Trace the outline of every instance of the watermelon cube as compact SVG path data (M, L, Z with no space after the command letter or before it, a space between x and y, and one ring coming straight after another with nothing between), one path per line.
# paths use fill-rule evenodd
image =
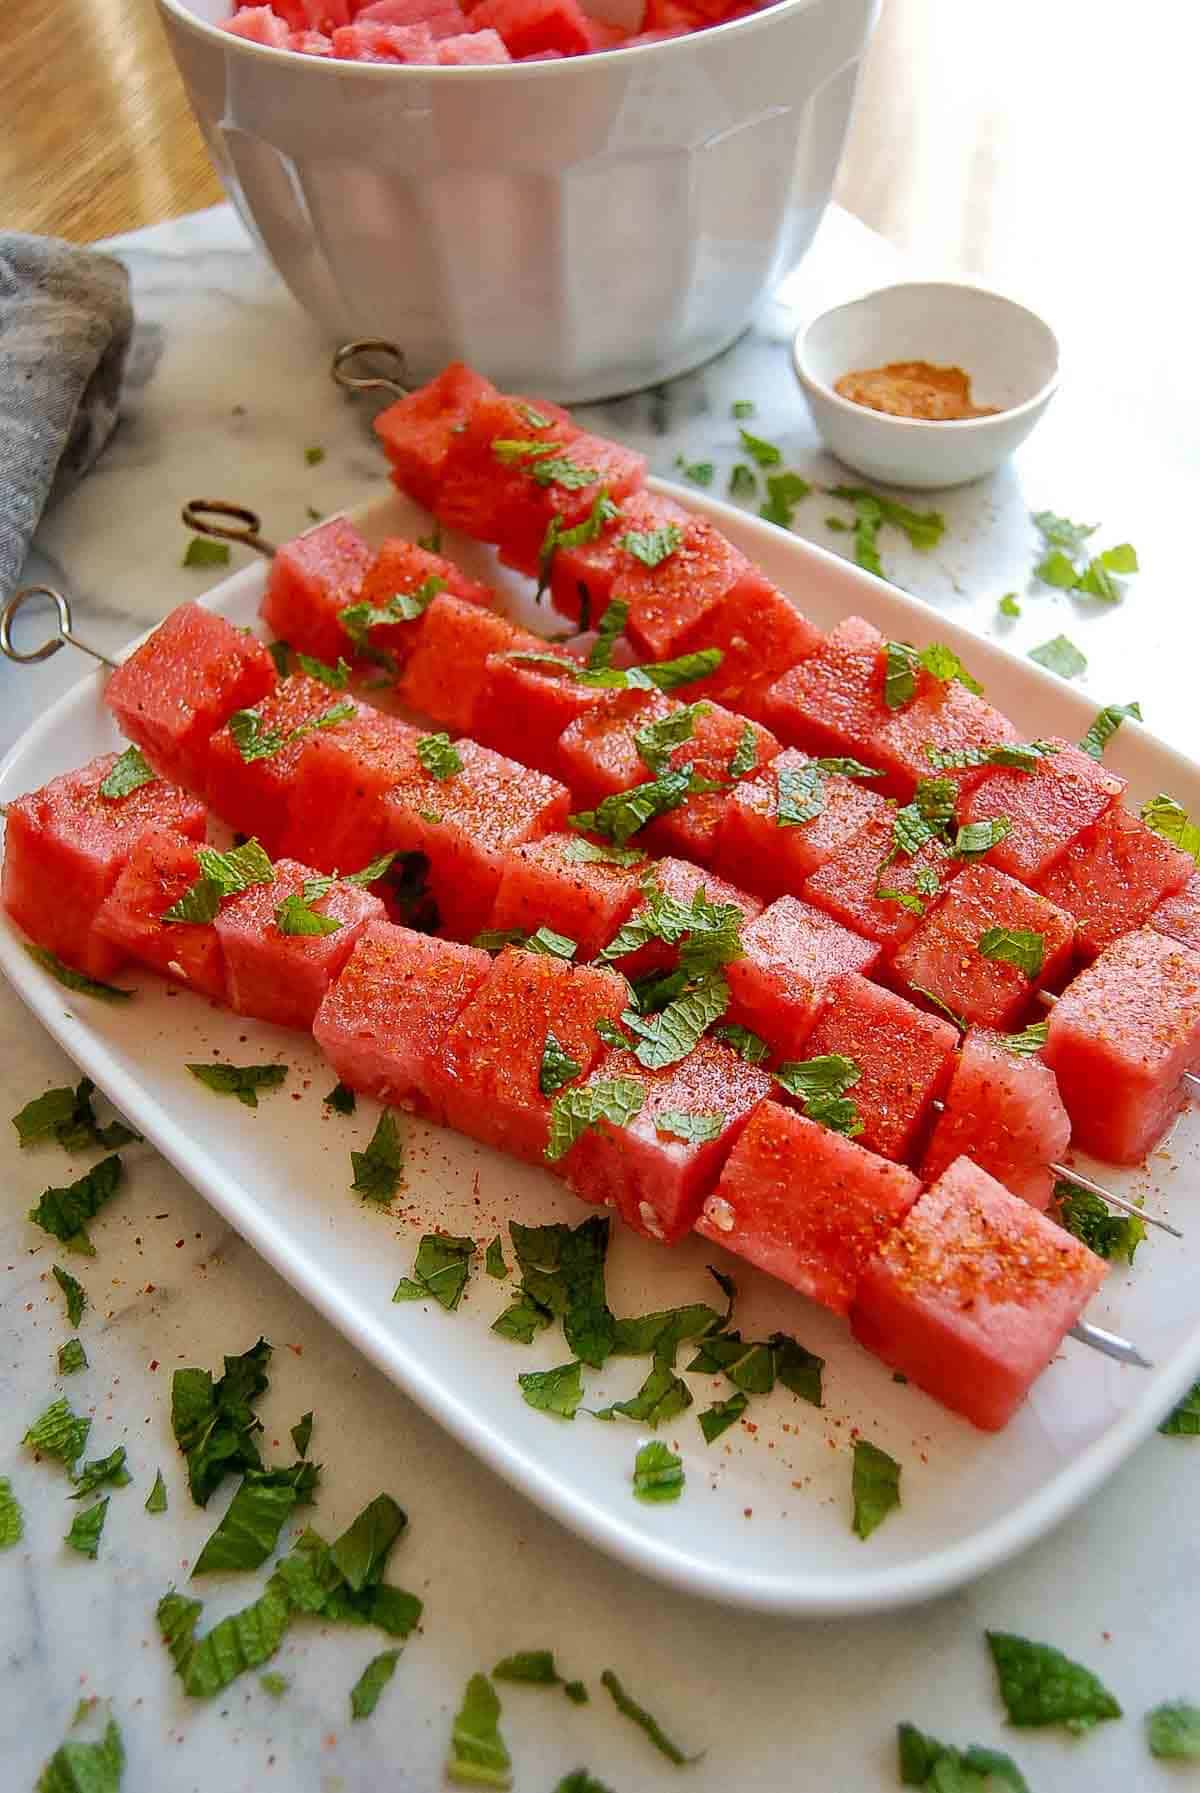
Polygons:
M384 610L394 598L414 594L440 580L433 590L444 591L461 602L490 609L496 597L489 587L466 576L450 561L400 537L384 540L362 583L359 601ZM413 619L373 624L367 636L372 654L387 654L398 665L403 665L419 642L428 614L427 610Z
M162 915L196 884L203 875L197 855L197 841L175 830L161 830L142 835L95 918L96 933L117 948L121 959L128 957L223 1003L227 998L221 947L214 925L165 922Z
M596 804L608 795L629 789L653 776L641 755L634 738L638 730L676 714L683 706L660 693L634 690L605 693L605 703L591 707L565 729L559 743L563 775L577 798L583 803Z
M356 13L356 22L376 22L400 25L426 24L435 40L451 39L468 30L467 16L454 0L373 0L372 4L359 8Z
M401 701L443 726L464 731L470 726L488 672L487 663L492 654L515 651L545 651L542 640L495 613L447 592L435 597L422 618L418 639L403 669L397 688Z
M332 728L315 732L306 739L292 775L282 847L285 853L324 872L359 870L385 849L381 803L388 790L419 766L415 749L422 732L389 715L362 707L354 718Z
M689 640L699 641L702 627L737 585L753 571L748 560L711 523L692 515L679 527L679 544L653 567L630 555L613 580L610 597L628 604L627 632L634 644L656 662L675 657Z
M1052 738L1048 743L1056 751L1037 762L1033 770L995 769L986 773L959 805L959 819L964 825L1003 816L1009 820L1010 832L990 853L988 863L1023 882L1032 883L1042 876L1080 835L1120 799L1127 782L1066 740Z
M540 1091L540 1076L548 1034L580 1069L578 1081L590 1071L602 1048L595 1023L602 1018L617 1022L629 995L624 980L613 972L589 966L576 966L548 956L506 948L444 1038L435 1073L436 1097L449 1124L466 1135L534 1164L545 1164L552 1101Z
M285 22L277 16L270 6L244 7L231 17L221 22L221 27L232 34L265 46L285 49L289 47L289 29Z
M764 693L785 671L812 655L822 643L822 633L757 569L749 567L715 607L706 612L679 644L679 653L714 647L722 652L721 664L713 673L687 687L689 700L708 696L749 716L759 716Z
M870 1351L942 1403L984 1430L999 1430L1007 1423L1105 1278L1106 1264L1078 1241L965 1158L959 1158L922 1196L863 1271L850 1315L854 1336Z
M312 911L338 923L334 931L316 936L283 932L278 924L280 907L291 897L300 895L306 882L315 875L310 867L286 858L277 861L272 882L253 885L221 907L214 926L223 951L229 1002L235 1012L284 1027L310 1029L330 985L343 968L364 928L387 918L380 898L354 885L339 881L309 905Z
M373 63L430 64L437 60L433 36L426 24L400 25L357 21L351 25L340 27L332 33L333 53L335 58Z
M275 635L298 650L334 666L340 656L350 657L350 642L339 620L340 611L356 602L371 559L371 551L356 529L343 518L332 518L276 550L259 613Z
M629 33L619 25L608 24L604 21L587 17L586 22L590 51L595 52L606 51L622 46L627 40Z
M893 843L892 823L888 817L876 817L829 858L804 884L804 898L850 928L877 942L887 952L893 952L913 933L921 916L936 897L928 895L920 886L933 875L940 893L961 870L963 864L936 841L926 842L914 856L901 856L887 864ZM907 905L896 896L877 894L881 891L901 893L909 899Z
M987 865L975 864L962 871L896 954L891 968L901 988L915 1000L944 1004L967 1023L1002 1029L1020 1024L1037 989L1052 987L1067 973L1072 957L1073 928L1070 917L1055 905ZM1041 965L1030 975L1020 964L980 951L981 939L992 930L1013 930L1040 936Z
M943 1096L957 1058L958 1031L949 1021L920 1011L897 994L852 972L830 982L816 1024L804 1045L805 1058L837 1053L854 1061L862 1075L848 1092L864 1129L856 1136L864 1147L892 1160L911 1162L928 1131L934 1103Z
M1200 870L1193 873L1188 882L1179 893L1164 898L1148 916L1148 925L1200 953Z
M801 885L871 820L888 816L888 806L869 781L813 771L814 761L797 749L787 749L756 775L736 785L722 810L715 844L714 863L748 889L768 899L799 891ZM780 814L780 782L784 791L784 820ZM785 819L792 814L806 819L793 823Z
M1141 926L1164 899L1184 889L1196 868L1194 860L1124 809L1116 806L1076 839L1037 882L1037 890L1076 919L1076 950L1088 961L1120 935Z
M571 675L576 662L564 653L562 674L544 664L522 663L508 651L489 656L468 729L475 739L552 776L561 777L566 773L559 751L559 739L570 724L611 700L612 693L577 683Z
M488 926L498 930L519 929L531 934L542 924L576 942L578 961L590 960L612 939L639 899L644 865L632 868L588 857L590 845L577 834L553 833L510 850L503 855L501 876Z
M552 50L568 55L584 53L591 48L587 17L576 0L481 0L471 11L471 23L474 29L495 29L514 58Z
M455 745L462 769L438 780L417 761L387 793L380 811L381 848L424 855L428 861L427 888L439 914L441 932L468 940L489 924L506 857L515 848L564 828L570 800L564 785L473 742L462 738Z
M253 710L260 721L260 738L272 733L282 740L277 751L246 759L227 726L212 737L209 747L207 797L210 808L232 828L257 837L271 855L282 849L299 764L315 731L323 734L347 729L354 720L370 712L346 694L301 673L281 681ZM317 722L347 709L350 713L346 720Z
M117 761L116 754L106 754L7 804L2 896L5 909L32 940L78 970L97 978L107 978L125 959L111 941L93 933L96 916L142 836L166 829L202 842L206 826L206 812L200 801L158 778L115 800L104 797L99 789Z
M332 39L321 32L308 30L290 32L288 43L288 48L297 53L325 57L331 57L333 53Z
M596 539L575 547L561 546L555 550L551 565L551 600L555 609L586 629L599 621L611 598L614 578L638 563L623 543L628 535L648 534L671 525L686 529L691 515L674 501L644 489L635 491L621 503L620 513Z
M1185 1102L1184 1074L1200 1068L1200 954L1149 927L1123 936L1109 946L1063 992L1050 1015L1044 1058L1057 1078L1076 1147L1118 1164L1138 1164L1158 1142Z
M505 510L523 504L525 482L519 468L523 460L531 463L566 451L580 433L565 409L542 401L533 402L522 397L493 392L481 397L451 434L435 506L440 522L478 540L498 541L504 529Z
M352 7L348 0L272 0L272 9L289 27L293 33L308 32L326 34L350 22Z
M583 1200L615 1208L625 1223L644 1235L671 1245L691 1231L743 1127L771 1089L771 1077L726 1047L706 1037L683 1060L662 1070L646 1070L632 1054L617 1050L606 1052L588 1081L595 1082L619 1077L635 1079L645 1093L640 1112L623 1128L605 1121L585 1131L563 1162L569 1186ZM694 1116L706 1124L696 1137L681 1136L672 1123L687 1127L681 1116Z
M480 66L507 63L513 60L502 38L494 29L467 30L459 35L442 37L436 46L438 63L444 66Z
M921 1176L932 1182L958 1157L966 1156L1013 1192L1043 1211L1050 1205L1055 1178L1049 1164L1061 1159L1071 1137L1071 1125L1052 1070L1035 1055L1017 1054L1008 1049L1001 1035L973 1027L965 1037L947 1093L945 1109L937 1123L921 1166Z
M924 689L879 729L873 744L875 759L888 773L887 785L891 793L907 801L920 781L935 774L926 749L931 748L944 752L984 749L1016 741L1017 731L1011 722L982 698L957 681L944 682L930 679ZM938 770L936 776L954 779L961 790L969 791L984 774L977 768Z
M727 1020L742 1024L760 1035L784 1058L797 1057L816 1020L830 981L849 971L869 975L879 959L879 947L830 919L826 914L791 896L782 896L741 932L742 955L725 970L732 997Z
M179 606L109 677L104 696L122 734L137 744L158 772L189 790L205 791L209 739L236 710L252 706L278 682L274 664L262 644L218 615L192 602Z
M486 952L382 922L372 922L359 934L348 960L325 994L313 1023L313 1035L341 1081L358 1092L441 1119L433 1097L434 1075L447 1033L492 968Z
M849 1310L861 1275L890 1230L903 1220L921 1192L914 1173L873 1153L861 1145L771 1100L757 1107L729 1157L716 1190L703 1204L696 1231L839 1314Z
M893 716L882 698L885 671L884 640L879 632L861 618L851 616L838 625L815 652L785 673L760 696L757 713L783 742L818 755L849 755L869 764L878 763L874 738Z
M458 430L479 400L496 395L492 384L459 361L448 365L435 379L387 407L375 418L373 427L391 461L394 480L403 491L428 508L433 507L444 473L447 454Z
M691 907L700 893L713 907L732 906L740 911L743 919L739 926L743 927L761 914L763 905L757 898L687 860L667 857L641 869L643 875L649 873L657 889L685 907ZM679 945L653 939L633 951L610 960L614 967L631 980L674 968L679 958ZM629 916L635 921L645 905L639 902Z

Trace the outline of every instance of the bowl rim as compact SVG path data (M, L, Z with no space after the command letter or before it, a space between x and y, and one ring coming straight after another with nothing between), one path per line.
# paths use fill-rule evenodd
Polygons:
M1059 386L1062 375L1061 338L1048 320L1028 305L985 283L968 279L919 279L889 283L827 308L800 325L792 337L791 356L796 377L804 390L813 392L839 413L894 434L918 431L979 433L998 430L1045 406ZM981 417L962 419L925 419L901 417L847 400L805 366L805 350L809 334L828 318L899 291L932 288L980 295L1026 314L1047 333L1053 346L1054 364L1051 374L1032 395L1018 404Z
M765 0L758 10L735 20L726 20L657 43L623 46L550 60L477 65L383 64L313 55L258 43L229 32L197 16L183 0L156 0L159 10L184 29L223 50L249 55L280 67L283 58L298 65L341 73L341 77L359 80L513 78L552 78L563 67L580 73L601 63L607 68L614 57L642 56L670 52L694 39L760 29L776 20L823 5L826 0Z

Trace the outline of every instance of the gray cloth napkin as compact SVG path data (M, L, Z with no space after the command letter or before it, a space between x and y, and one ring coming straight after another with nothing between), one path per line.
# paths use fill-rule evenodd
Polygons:
M0 238L0 601L16 586L34 532L48 503L70 489L103 449L116 425L121 381L133 325L127 270L113 258L57 240L18 233L1 233Z

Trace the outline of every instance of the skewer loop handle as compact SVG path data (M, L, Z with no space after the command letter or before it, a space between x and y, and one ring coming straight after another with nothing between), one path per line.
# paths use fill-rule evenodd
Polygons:
M251 509L228 501L204 499L195 499L187 502L182 508L181 517L186 527L203 536L230 541L250 548L268 558L273 558L277 551L275 545L265 540L261 534L261 517ZM214 518L231 518L240 523L241 528L231 528L211 520Z
M39 585L21 588L12 594L0 609L0 652L12 662L23 665L42 662L50 658L66 645L72 646L112 669L119 663L76 637L72 631L72 616L69 600L54 588ZM22 650L15 645L12 634L13 623L21 610L30 600L47 598L54 607L58 631L34 649Z
M352 392L379 390L387 392L396 398L404 397L411 389L404 355L397 344L386 339L369 338L347 341L336 350L331 363L331 375L335 383ZM359 355L368 355L392 363L395 374L355 374L348 370Z

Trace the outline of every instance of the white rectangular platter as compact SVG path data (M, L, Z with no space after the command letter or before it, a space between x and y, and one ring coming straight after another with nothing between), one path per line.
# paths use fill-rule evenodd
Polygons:
M228 1015L151 977L123 977L138 999L112 1007L67 992L36 968L8 920L0 921L0 966L30 1009L130 1120L283 1275L408 1394L500 1474L572 1529L632 1567L692 1592L744 1607L798 1616L868 1611L931 1597L997 1564L1059 1521L1132 1451L1200 1370L1200 1225L1188 1200L1200 1184L1200 1112L1186 1114L1146 1170L1130 1175L1080 1163L1193 1235L1186 1244L1152 1231L1132 1270L1116 1269L1087 1317L1134 1339L1156 1367L1148 1373L1120 1367L1070 1340L1003 1435L981 1436L864 1354L836 1318L697 1240L668 1251L628 1234L615 1234L609 1260L609 1302L624 1315L717 1296L704 1265L719 1258L741 1289L737 1320L747 1338L781 1328L827 1359L823 1410L782 1391L752 1401L744 1421L707 1447L695 1415L732 1392L729 1384L691 1375L695 1405L660 1434L683 1455L688 1484L678 1504L644 1507L631 1494L633 1455L646 1435L627 1421L600 1425L583 1409L571 1424L531 1410L520 1398L516 1375L569 1358L557 1327L524 1348L489 1331L513 1286L483 1275L482 1246L511 1220L578 1222L587 1212L548 1174L513 1163L440 1129L405 1119L405 1180L389 1213L352 1194L349 1150L365 1146L377 1114L368 1101L346 1120L321 1102L334 1079L309 1039ZM834 556L718 502L656 482L680 502L714 520L821 627L858 612L891 637L952 645L1023 734L1082 735L1095 706L1069 687ZM0 802L118 745L97 674L84 679L33 726L0 766ZM482 1249L459 1311L390 1300L425 1230L471 1234ZM1200 813L1200 770L1127 722L1106 756L1130 781L1131 804L1163 789ZM850 1448L860 1432L901 1461L903 1506L864 1544L850 1532ZM184 1066L215 1054L237 1063L286 1061L290 1077L253 1112L205 1090ZM255 564L220 584L205 600L236 623L254 627L266 569ZM548 633L553 623L531 618L528 591L476 545L449 539L445 552L504 589L514 612ZM353 515L369 540L426 532L427 516L395 496ZM649 1367L644 1359L616 1359L586 1376L587 1409L630 1396Z

